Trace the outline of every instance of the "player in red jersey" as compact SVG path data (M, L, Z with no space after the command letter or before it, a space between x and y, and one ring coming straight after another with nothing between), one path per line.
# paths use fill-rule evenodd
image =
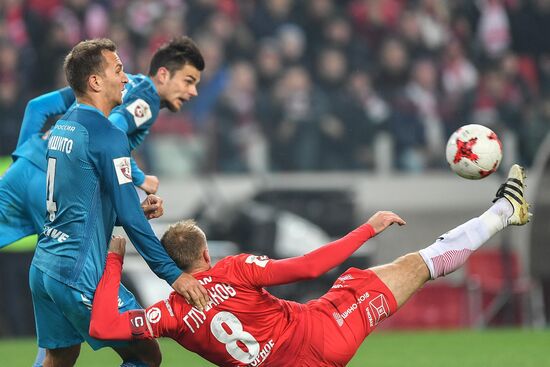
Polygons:
M364 224L344 237L303 256L280 260L246 254L226 257L212 267L204 233L192 221L180 222L170 227L161 240L167 252L182 269L192 274L209 291L210 302L203 312L190 306L180 295L173 293L168 298L144 310L135 310L118 314L117 297L125 245L125 239L119 237L112 240L104 274L95 293L89 334L96 338L121 340L154 338L162 336L170 337L189 350L220 366L344 366L353 356L367 335L382 321L394 313L418 289L427 281L445 275L461 266L469 255L496 233L508 225L523 225L529 220L528 205L523 197L524 177L523 169L515 164L510 171L509 177L499 190L494 204L483 214L446 233L433 244L419 252L407 254L392 263L365 270L351 268L341 275L330 290L320 298L304 304L279 299L269 294L263 287L314 278L343 262L367 240L381 232L394 223L406 224L401 218L392 212L378 212Z

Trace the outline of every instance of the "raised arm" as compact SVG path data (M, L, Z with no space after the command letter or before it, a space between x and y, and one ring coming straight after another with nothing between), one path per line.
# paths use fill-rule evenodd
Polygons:
M67 87L42 95L31 100L27 103L17 144L18 147L30 138L34 134L40 132L48 118L65 113L75 100L75 96L71 88Z
M91 336L98 339L121 340L130 340L133 336L130 320L130 310L121 314L118 311L118 296L122 270L123 256L113 252L109 252L103 275L97 287L94 295L89 332ZM141 313L143 317L142 325L145 325L145 313L141 310L135 310L134 313ZM117 239L113 238L112 242L116 240L119 241L124 239Z
M125 238L114 236L111 241L103 275L96 289L94 297L89 331L91 336L98 339L119 340L142 339L149 339L165 335L170 337L172 330L178 330L178 320L168 310L164 301L152 306L157 312L161 312L166 317L161 317L156 323L150 324L146 316L146 311L142 309L128 311L120 314L118 308L118 295L121 278L123 260L125 249Z
M342 263L369 239L381 232L394 223L404 225L405 221L395 214L391 212L378 212L371 217L368 221L342 238L328 244L302 256L279 260L271 260L262 274L259 285L266 286L290 283L296 281L316 278Z

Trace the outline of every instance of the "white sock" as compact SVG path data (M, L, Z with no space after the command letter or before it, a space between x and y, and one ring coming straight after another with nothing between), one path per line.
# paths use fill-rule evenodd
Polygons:
M491 232L491 236L495 234L507 226L507 221L509 217L513 214L513 208L509 201L504 198L500 198L485 212L479 217L487 226L488 230Z
M472 252L476 250L484 243L495 234L507 226L507 220L512 215L513 211L512 205L505 199L501 198L494 203L488 210L479 217L471 220L453 229L436 240L436 242L419 252L429 269L432 280L446 275L454 271L463 265Z

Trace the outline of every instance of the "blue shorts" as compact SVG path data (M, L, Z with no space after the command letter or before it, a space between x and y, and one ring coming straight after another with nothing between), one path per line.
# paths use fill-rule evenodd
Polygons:
M129 345L129 342L104 341L93 338L89 335L89 329L93 299L92 295L85 294L60 282L49 276L33 265L31 265L29 277L34 309L38 343L39 347L50 349L63 348L79 344L85 341L95 350L105 347L123 347ZM136 309L142 309L131 292L121 285L120 287L118 303L120 312Z
M0 178L0 249L18 240L29 235L41 233L46 216L46 173L29 161L23 158L20 158L9 167L4 176Z

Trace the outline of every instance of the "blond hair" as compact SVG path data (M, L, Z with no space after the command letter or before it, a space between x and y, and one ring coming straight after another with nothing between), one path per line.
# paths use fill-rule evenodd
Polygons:
M206 237L203 231L199 228L194 220L185 220L172 225L167 230L162 237L161 243L169 255L174 261L179 268L185 271L191 268L196 261L202 256L202 252L206 246Z

